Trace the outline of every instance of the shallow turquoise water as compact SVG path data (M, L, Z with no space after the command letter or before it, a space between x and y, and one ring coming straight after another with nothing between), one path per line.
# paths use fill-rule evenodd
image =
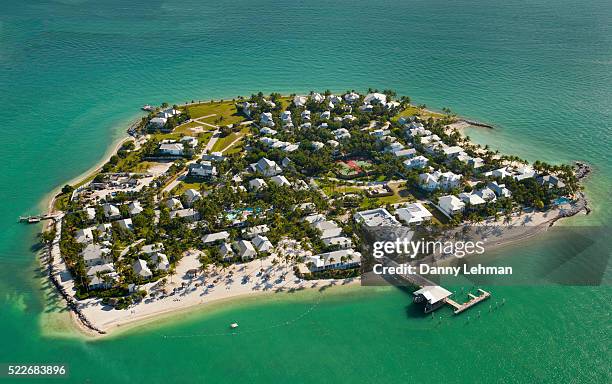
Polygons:
M612 7L607 1L478 1L282 2L254 4L242 0L209 4L190 1L177 2L3 1L0 19L0 100L5 110L0 136L6 152L0 175L0 317L0 362L41 362L59 360L70 363L73 382L125 382L138 377L153 383L172 373L179 382L205 381L234 382L247 376L251 382L392 381L503 382L605 382L610 380L610 287L493 287L494 298L506 298L506 305L491 313L483 306L481 319L471 314L471 321L442 312L442 323L416 315L405 292L393 289L374 290L357 288L342 294L306 295L302 298L246 303L210 315L199 313L179 322L166 322L102 342L50 338L41 334L40 320L46 300L31 247L37 228L14 224L18 215L40 211L39 203L50 189L81 173L98 160L142 104L228 97L260 91L299 92L328 88L333 90L391 88L433 108L449 107L460 114L497 125L494 131L472 130L468 133L477 140L533 160L563 161L584 160L594 165L596 172L586 187L595 212L590 217L573 219L572 224L609 226L612 215L609 196L612 168L609 161L612 96ZM553 248L532 242L496 255L538 265L564 248L563 242ZM164 338L224 331L228 323L237 319L252 332L235 336ZM267 328L299 317L292 325Z

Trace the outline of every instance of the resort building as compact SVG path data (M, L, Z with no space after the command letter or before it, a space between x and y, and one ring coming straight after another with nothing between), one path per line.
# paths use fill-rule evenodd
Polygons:
M109 263L90 267L86 272L89 280L88 285L88 289L107 289L112 287L119 277L115 270L113 265Z
M274 127L275 125L274 120L273 122L273 117L271 112L265 112L261 114L260 119L260 123L264 126L270 127Z
M459 194L459 197L463 202L472 206L476 206L481 205L486 203L486 202L482 197L475 193L468 193L464 192Z
M110 220L121 218L121 215L119 209L115 205L109 204L105 204L102 206L105 217Z
M230 244L226 242L223 242L219 247L219 251L222 258L222 260L227 261L232 259L235 255L235 254Z
M258 235L262 235L267 233L271 230L269 228L266 224L262 224L244 229L242 232L243 237L250 239Z
M96 212L95 208L91 207L86 207L85 210L84 209L88 221L91 222L95 221L96 216Z
M133 230L133 225L131 217L126 219L122 219L115 222L119 227L128 230Z
M81 253L86 266L90 266L99 265L107 263L112 262L111 250L105 246L100 244L88 244Z
M164 202L164 204L167 208L171 210L177 209L181 209L184 207L183 206L180 200L176 198L170 198Z
M158 252L162 252L164 251L164 247L163 243L156 243L152 244L144 245L141 249L141 253L147 255L151 255L154 253Z
M184 153L184 148L183 144L179 143L162 143L159 147L159 154L161 155L174 156L182 156Z
M499 197L504 197L506 198L511 197L511 193L505 186L505 184L498 184L498 183L494 181L489 183L488 183L487 187L495 192L495 194Z
M267 185L264 180L260 178L256 178L249 181L249 189L253 191L257 191L263 188L267 187Z
M144 260L140 259L138 259L133 263L132 267L134 271L135 274L142 278L149 278L153 275L147 264Z
M192 148L193 148L197 147L198 143L198 139L194 137L190 136L185 136L180 139L180 142Z
M291 184L287 179L285 176L281 175L276 175L278 176L274 176L269 180L273 183L279 186L291 186Z
M402 225L384 208L377 208L375 209L358 212L354 215L354 220L358 223L360 223L368 227L391 226L397 226Z
M332 133L334 136L336 140L340 140L348 138L352 137L351 136L349 132L346 128L342 128L332 131Z
M180 218L184 219L187 221L193 222L197 221L201 218L200 217L199 213L195 210L191 208L186 208L188 209L182 209L174 210L170 212L170 217L171 219Z
M260 235L256 235L251 241L255 248L260 252L266 253L271 251L274 248L272 244L267 237Z
M214 244L218 244L226 242L230 237L230 234L226 231L222 231L220 232L212 233L204 235L202 239L203 244L207 245Z
M463 211L465 207L465 203L455 196L453 195L447 195L439 198L438 205L443 212L449 216L454 215Z
M80 229L76 231L75 236L75 240L79 243L83 244L92 242L94 239L92 228L83 228L85 229Z
M485 202L489 202L494 201L498 198L495 192L491 189L487 187L484 188L475 192L475 194L481 197Z
M270 177L282 173L281 167L275 162L264 157L260 159L257 163L251 164L251 167L254 172L259 173L266 177Z
M211 161L202 161L199 163L190 164L188 168L188 176L195 178L206 178L218 175L217 174L216 166L213 165Z
M151 260L155 266L156 270L166 271L170 268L170 264L166 255L160 252L154 252L151 256Z
M335 237L323 238L322 240L326 247L335 247L339 249L347 249L352 247L352 241L350 238L343 236L339 236Z
M424 173L419 176L419 181L422 188L426 190L431 191L438 189L447 190L459 187L461 184L461 174L455 174L451 171L445 172L441 172L437 170L432 173Z
M238 256L243 260L249 260L253 259L257 256L257 252L251 242L247 240L240 240L234 243L234 247Z
M300 107L305 105L307 101L307 99L305 96L301 96L297 95L293 98L293 103L296 107Z
M344 99L347 103L351 104L356 102L359 100L360 96L360 95L354 92L351 92L344 95Z
M311 272L313 272L331 269L345 269L357 267L361 264L361 254L353 249L343 249L335 251L328 252L312 256L308 256L306 259L306 264L309 268Z
M128 211L131 216L134 216L141 213L144 210L141 205L139 201L132 201L128 206Z
M387 102L387 97L385 94L379 93L370 93L365 96L363 100L364 104L377 104L382 105L384 106Z
M403 163L404 167L408 169L421 169L427 166L429 160L426 157L422 156L417 156L410 159L405 160Z
M187 207L192 207L194 203L202 198L202 194L198 191L194 189L187 189L183 194L184 200Z
M417 225L421 224L425 221L429 221L433 215L420 203L412 203L400 208L395 211L396 216L398 217L400 221L406 224L413 224Z

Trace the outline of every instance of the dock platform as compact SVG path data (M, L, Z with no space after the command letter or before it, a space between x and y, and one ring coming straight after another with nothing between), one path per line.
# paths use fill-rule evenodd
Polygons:
M455 309L453 313L458 314L485 300L489 298L491 295L490 293L481 289L478 289L479 294L478 296L468 293L470 300L462 304L460 304L449 298L446 299L446 303Z

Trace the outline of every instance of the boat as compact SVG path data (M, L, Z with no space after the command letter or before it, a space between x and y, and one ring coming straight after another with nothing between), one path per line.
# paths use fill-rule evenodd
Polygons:
M146 104L147 105L144 105L141 109L145 111L150 111L154 110L154 107L150 105Z
M237 323L233 323L229 326L233 329L238 328L238 324Z

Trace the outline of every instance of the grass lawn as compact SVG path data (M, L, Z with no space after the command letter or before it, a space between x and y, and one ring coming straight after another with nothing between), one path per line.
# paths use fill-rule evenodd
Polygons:
M193 182L187 183L189 182L181 182L172 190L171 191L171 195L175 196L179 196L183 194L186 190L190 189L194 189L199 191L202 184L202 183Z
M383 205L390 204L394 204L404 202L416 201L415 200L414 196L405 188L404 183L388 183L389 187L390 187L394 194L389 196L382 197L375 199Z
M363 193L363 189L360 188L355 186L339 185L340 186L331 185L327 185L321 188L327 195L331 195L339 193Z
M209 126L193 121L190 122L182 125L174 129L173 133L183 134L184 135L191 136L195 136L198 134L192 129L199 127L201 127L202 131L204 132L213 130L213 128Z
M212 151L213 152L221 151L227 147L231 143L235 140L243 137L248 134L250 130L249 127L244 127L238 132L231 132L228 136L220 138L217 141L213 146ZM240 141L236 141L235 145L239 145Z
M221 123L225 125L238 123L244 121L244 117L238 113L234 101L230 100L221 102L217 101L191 105L186 107L189 112L192 119L198 118L204 116L215 114L213 120L223 116L223 120Z
M422 110L421 110L415 106L410 105L395 116L390 120L397 121L401 117L408 117L418 115L423 118L427 118L431 117L436 118L440 118L444 116L443 114Z
M425 208L431 212L433 216L431 219L431 222L434 223L436 222L440 224L447 224L451 221L447 217L434 206L430 204L424 204Z

